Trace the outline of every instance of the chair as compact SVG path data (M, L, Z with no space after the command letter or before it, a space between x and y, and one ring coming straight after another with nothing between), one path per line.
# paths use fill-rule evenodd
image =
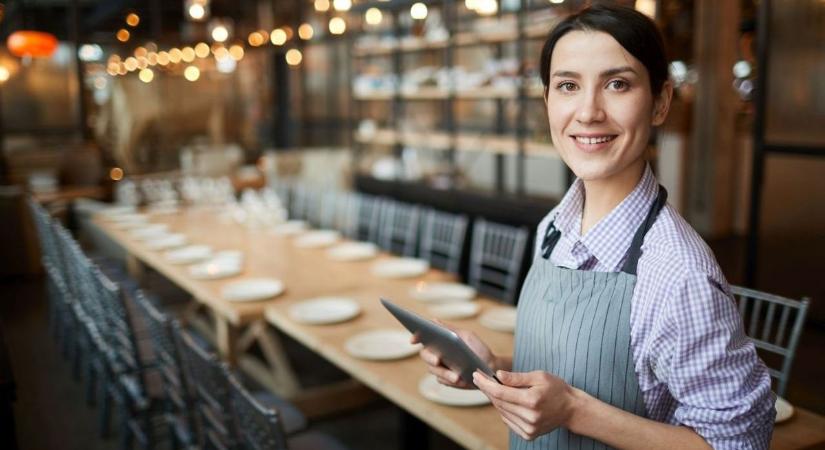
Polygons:
M351 237L356 240L378 243L378 232L380 224L379 212L383 202L381 198L366 194L358 193L355 198L355 223L352 235Z
M286 434L282 425L281 413L276 409L268 408L260 403L231 373L227 372L225 376L229 379L231 403L241 447L252 450L344 450L343 446L331 437L322 433L309 431L290 436Z
M225 366L219 361L216 355L205 350L187 333L175 326L174 330L186 372L192 374L190 378L195 400L195 409L201 428L199 443L201 448L235 449L242 448L232 416L229 382ZM306 418L294 406L272 394L261 392L253 395L260 401L275 407L282 412L283 426L286 433L291 433L306 427Z
M523 262L524 253L528 237L528 231L525 227L519 228L487 221L480 218L474 222L469 268L468 283L483 294L488 295L510 304L514 304L518 288L519 278Z
M415 256L419 225L419 207L390 200L385 200L380 212L380 227L378 233L378 245L389 252L409 257Z
M468 220L467 216L452 214L430 209L424 215L419 252L420 257L429 261L433 267L455 274L459 273L464 250Z
M164 412L169 429L170 436L174 441L174 448L189 448L196 443L197 430L194 414L194 401L189 381L185 373L173 332L173 320L168 317L157 308L144 292L139 291L135 297L135 302L140 314L148 326L162 381L164 394Z
M784 396L786 391L791 368L809 304L809 300L805 298L799 301L738 286L731 286L731 290L737 300L739 311L745 325L746 333L758 349L778 355L782 361L779 368L767 367L771 377L776 379L777 384L776 392L778 396ZM774 321L778 314L778 322Z

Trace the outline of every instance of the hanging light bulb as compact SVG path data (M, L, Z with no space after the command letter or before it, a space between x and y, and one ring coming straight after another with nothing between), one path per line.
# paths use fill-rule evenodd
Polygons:
M300 38L304 40L311 40L314 34L314 30L312 26L308 23L303 23L298 29L298 34Z
M422 20L427 18L428 12L427 6L421 2L417 2L411 6L410 13L412 18L418 20Z
M329 10L330 6L329 0L315 0L314 3L314 7L316 11L321 12L326 12Z
M333 0L333 8L337 11L346 12L344 11L349 11L351 8L352 4L351 0Z
M197 57L201 58L205 58L209 56L210 52L210 48L208 44L204 42L200 42L202 43L198 43L195 47L195 53Z
M147 68L143 68L139 73L139 79L145 83L149 83L153 80L154 76L154 72L151 69Z
M272 44L278 46L285 44L287 40L287 34L283 29L279 28L272 31L270 35L270 39Z
M184 75L185 79L191 82L198 80L200 75L200 71L197 67L193 66L188 66L184 71Z
M127 15L125 20L127 24L131 27L135 27L139 24L140 20L140 17L136 14L135 13L131 13Z
M339 17L333 17L329 23L329 29L330 33L337 35L343 34L346 30L346 23L343 18Z
M370 25L376 25L380 24L383 18L382 12L378 8L372 7L366 11L365 16L365 21Z
M229 54L231 58L237 61L239 61L243 58L245 53L243 47L240 45L232 45L229 49Z
M300 64L302 60L302 56L301 52L297 49L290 49L285 55L287 63L292 66L296 66Z
M185 62L191 62L195 59L196 55L194 49L191 47L187 46L181 50L181 59Z

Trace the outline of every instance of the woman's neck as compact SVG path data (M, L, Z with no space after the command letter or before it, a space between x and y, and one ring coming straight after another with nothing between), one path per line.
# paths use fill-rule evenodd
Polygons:
M643 158L629 166L621 172L609 178L588 181L584 180L585 198L582 215L580 235L583 236L603 218L607 215L632 192L640 180L646 167L646 162Z

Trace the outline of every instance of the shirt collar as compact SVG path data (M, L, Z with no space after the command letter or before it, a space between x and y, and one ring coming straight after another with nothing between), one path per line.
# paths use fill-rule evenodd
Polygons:
M580 241L599 261L603 266L619 270L635 233L643 221L658 192L658 184L649 165L646 166L641 179L632 192L606 216L587 232L585 236L580 235L582 212L584 200L584 187L581 180L577 179L560 202L554 222L556 228L574 242Z

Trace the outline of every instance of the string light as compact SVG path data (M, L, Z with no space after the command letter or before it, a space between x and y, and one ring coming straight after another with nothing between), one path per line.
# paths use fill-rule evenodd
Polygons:
M188 63L191 62L195 59L196 55L194 49L191 47L187 46L181 50L181 60Z
M162 66L166 66L170 61L168 52L164 51L160 51L157 55L157 63Z
M287 63L292 66L296 66L300 64L302 60L302 56L301 52L297 49L290 49L285 55Z
M8 69L4 66L0 66L0 83L3 83L7 81L10 77L10 73Z
M492 15L498 13L498 4L496 0L477 0L476 8L476 12L481 15Z
M314 3L314 7L316 11L321 12L326 12L329 10L330 6L329 0L315 0Z
M345 12L350 10L352 4L351 0L333 0L333 8L337 11Z
M257 47L261 46L264 42L264 38L262 34L260 32L256 31L251 33L250 33L248 37L248 42L250 46Z
M245 53L243 47L240 45L232 45L229 50L229 54L234 60L239 61L243 58Z
M184 71L184 75L185 79L191 82L193 82L199 79L200 75L200 71L197 67L193 66L188 66Z
M273 45L282 46L287 40L287 36L286 32L282 29L279 28L272 31L270 35L270 39Z
M122 179L124 175L124 173L122 169L118 167L111 168L109 173L110 177L113 181L118 181Z
M300 38L304 40L311 40L314 34L314 30L312 26L308 23L303 23L298 29L298 34Z
M121 29L117 31L116 36L117 40L121 42L126 42L130 39L130 34L128 30L124 29Z
M229 32L225 26L221 25L217 25L212 29L211 35L214 41L219 42L225 42L229 36Z
M343 18L339 17L333 17L329 23L329 29L330 33L337 35L343 34L346 30L346 23Z
M196 3L192 3L189 7L187 12L190 18L197 21L204 19L206 15L206 11L203 5Z
M208 57L210 53L210 49L209 45L204 42L200 42L202 43L198 43L195 47L195 52L196 56L200 58L204 58Z
M128 26L135 27L140 23L140 18L137 14L133 13L131 13L127 15L125 20Z
M412 18L418 20L422 20L426 18L428 13L427 7L424 3L418 2L411 6L410 13Z
M380 24L383 18L382 12L378 8L372 7L366 11L365 16L365 21L370 25L376 25Z
M154 76L154 72L151 69L147 68L143 68L139 73L139 79L145 83L149 83L153 80Z
M180 49L176 48L173 48L169 50L169 58L170 62L175 63L175 64L180 62L182 58L182 53Z

